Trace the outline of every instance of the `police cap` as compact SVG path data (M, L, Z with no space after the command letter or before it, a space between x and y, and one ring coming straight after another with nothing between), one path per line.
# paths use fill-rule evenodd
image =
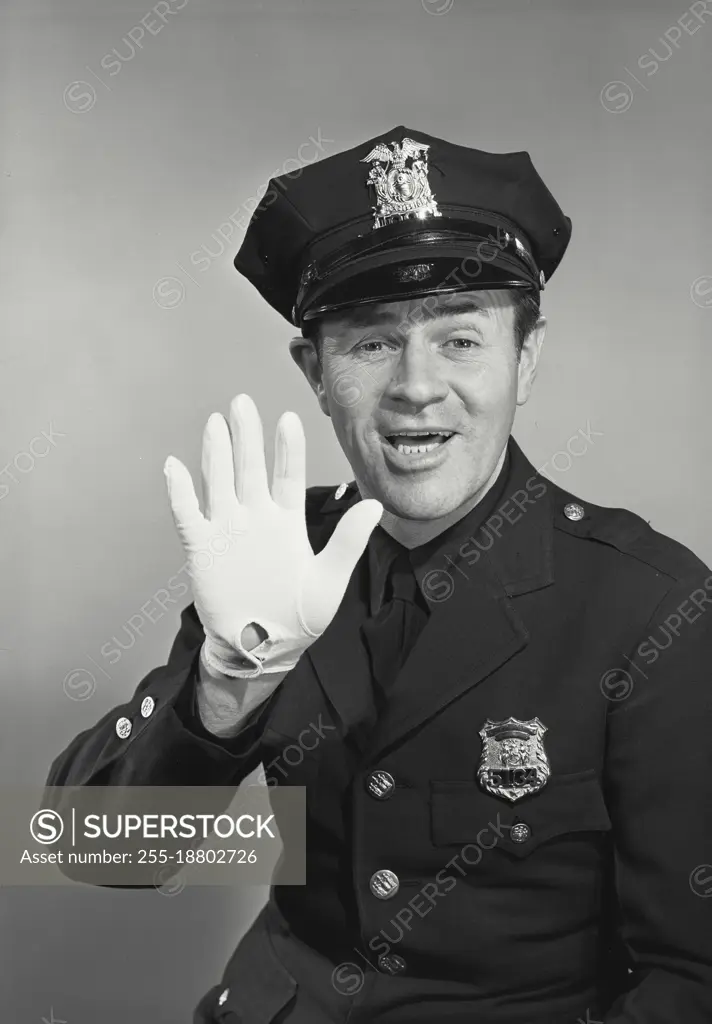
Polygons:
M516 287L538 293L559 265L571 237L571 225L532 164L528 152L494 154L453 144L401 125L351 149L270 180L266 193L252 217L234 264L274 309L297 327L309 319L350 306L422 296L432 293Z

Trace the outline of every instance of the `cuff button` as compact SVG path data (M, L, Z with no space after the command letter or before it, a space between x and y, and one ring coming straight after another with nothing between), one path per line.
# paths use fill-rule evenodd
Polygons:
M155 707L155 701L152 697L148 696L143 699L140 710L143 718L148 718L152 713Z
M115 728L117 736L121 739L127 739L132 730L132 723L127 717L122 717L117 720Z

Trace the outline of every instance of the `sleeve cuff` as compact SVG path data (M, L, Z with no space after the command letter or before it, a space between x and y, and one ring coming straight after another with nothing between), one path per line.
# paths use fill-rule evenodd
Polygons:
M194 660L186 680L175 701L173 709L184 728L198 739L206 740L237 756L249 749L263 730L274 703L274 694L251 711L244 719L238 734L232 737L221 737L209 731L202 722L197 703L197 687L199 680L199 661L200 651Z

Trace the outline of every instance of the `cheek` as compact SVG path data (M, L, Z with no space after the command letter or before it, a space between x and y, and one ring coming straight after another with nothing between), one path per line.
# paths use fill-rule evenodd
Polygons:
M348 454L355 452L360 448L372 410L372 397L363 384L362 375L356 375L349 370L324 378L325 394L333 429L342 448Z
M518 383L516 362L503 358L489 360L471 369L470 373L459 375L452 383L452 387L471 414L493 418L500 416L505 417L516 401Z
M382 388L377 370L371 367L355 365L352 360L333 358L324 370L323 380L326 400L335 431L340 440L348 440L352 441L364 432L380 399ZM383 368L379 377L383 377Z

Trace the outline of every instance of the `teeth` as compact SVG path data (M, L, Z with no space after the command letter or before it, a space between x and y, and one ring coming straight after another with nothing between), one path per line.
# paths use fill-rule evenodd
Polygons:
M407 436L418 437L431 435L436 433L445 437L451 436L452 432L446 431L398 431L397 433L403 436Z
M453 431L400 431L394 434L386 435L391 443L401 454L410 455L427 453L442 445L453 436ZM421 444L406 444L396 439L403 438L422 439L436 437L435 441L429 440Z
M396 446L398 451L407 455L418 453L425 453L435 449L440 445L437 442L429 445L409 446L400 444Z

